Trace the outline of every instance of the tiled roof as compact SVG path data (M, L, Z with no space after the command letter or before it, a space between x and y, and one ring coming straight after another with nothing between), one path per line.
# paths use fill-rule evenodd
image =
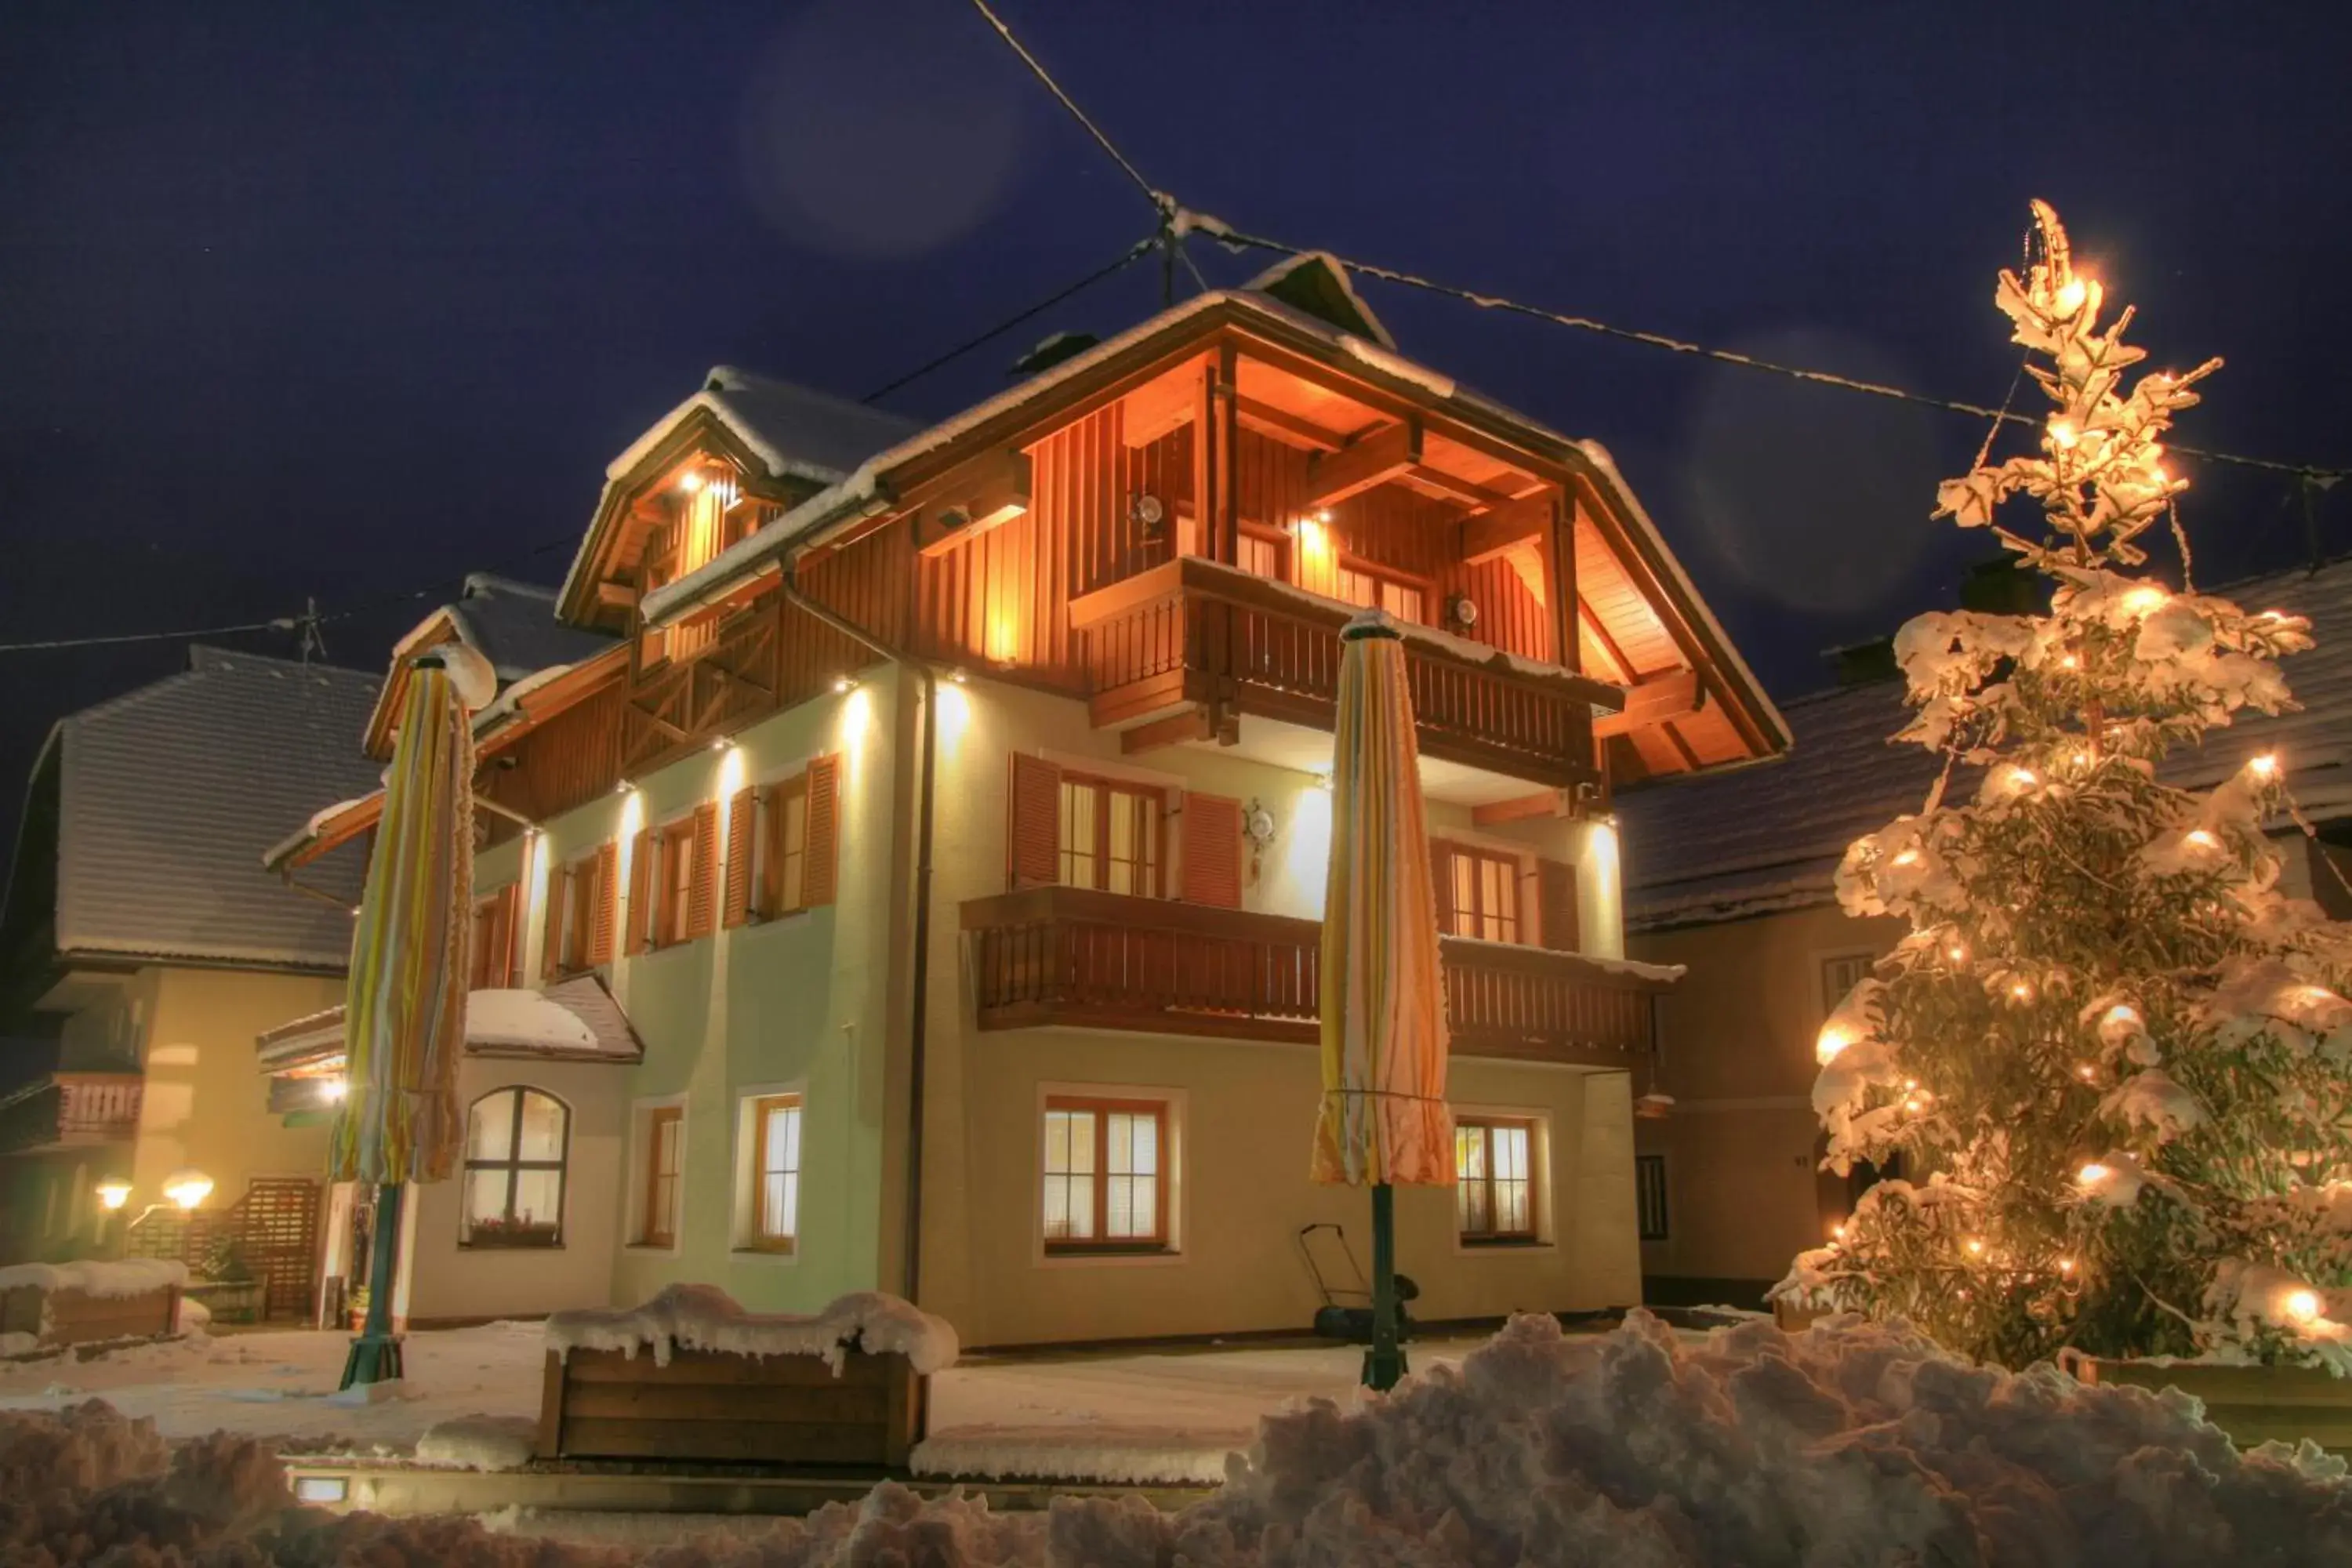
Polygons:
M1628 926L1647 929L1731 919L1831 901L1833 869L1851 840L1920 806L1937 770L1936 759L1916 747L1885 743L1906 721L1905 686L1897 679L1822 692L1783 704L1796 740L1785 760L1685 783L1666 783L1623 799L1619 805ZM2210 590L2251 610L2273 608L2311 618L2315 647L2283 664L2300 709L2274 718L2252 716L2214 733L2202 752L2178 753L2162 771L2166 781L2191 788L2216 784L2257 751L2277 750L2296 798L2315 820L2352 816L2352 560L2273 574Z
M61 954L141 955L333 969L346 963L352 923L347 910L289 888L261 867L263 851L321 800L362 794L378 784L378 766L360 753L358 739L377 691L376 677L362 672L197 647L186 671L61 720L50 742L59 749L58 837L52 848L58 858L56 945ZM303 879L347 904L357 901L364 868L350 851L308 868Z

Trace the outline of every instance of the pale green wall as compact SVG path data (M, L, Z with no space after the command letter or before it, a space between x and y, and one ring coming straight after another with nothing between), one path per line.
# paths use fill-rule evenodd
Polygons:
M624 1131L612 1179L618 1195L608 1220L614 1256L607 1296L632 1304L678 1280L718 1284L751 1310L807 1310L879 1282L880 1206L891 745L888 730L898 677L885 667L847 694L824 696L742 731L730 750L698 753L637 782L634 794L594 801L548 824L530 861L524 955L526 984L538 984L548 871L618 836L623 889L629 885L629 845L639 825L661 825L740 787L788 775L828 752L841 756L838 893L835 905L666 950L615 959L609 984L646 1047L642 1066L605 1070ZM738 1250L738 1110L742 1092L753 1087L798 1089L805 1097L798 1249L789 1259ZM683 1099L686 1186L677 1247L640 1247L643 1109L647 1101ZM518 840L480 858L477 884L488 889L513 878L520 853ZM440 1304L436 1315L463 1315L465 1309Z

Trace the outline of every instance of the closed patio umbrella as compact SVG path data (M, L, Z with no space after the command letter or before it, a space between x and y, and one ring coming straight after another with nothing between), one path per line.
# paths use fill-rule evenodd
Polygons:
M1386 616L1369 611L1345 626L1335 727L1332 832L1321 942L1320 1011L1322 1089L1311 1165L1315 1181L1372 1187L1373 1343L1365 1359L1363 1382L1375 1389L1391 1388L1406 1369L1399 1337L1393 1229L1393 1184L1452 1185L1455 1178L1452 1120L1445 1096L1447 1047L1434 903L1412 712L1401 633Z
M488 701L494 680L485 662L468 649L450 646L423 655L413 668L353 936L346 1000L347 1089L330 1146L330 1181L360 1181L379 1186L373 1238L367 1319L347 1358L341 1386L394 1380L402 1376L401 1348L391 1329L403 1184L449 1177L463 1137L455 1076L464 1037L472 877L474 752L468 709Z

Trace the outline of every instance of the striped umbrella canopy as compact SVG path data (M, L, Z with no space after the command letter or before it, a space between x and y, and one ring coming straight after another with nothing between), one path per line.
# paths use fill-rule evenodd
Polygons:
M1326 1184L1451 1185L1455 1178L1452 1117L1446 1100L1447 1042L1430 858L1404 651L1397 626L1379 612L1367 612L1343 629L1332 782L1334 816L1321 941L1320 1000L1322 1089L1312 1161L1313 1179Z
M474 747L468 709L485 700L486 665L468 650L456 647L428 653L412 669L353 938L346 1003L347 1090L330 1148L330 1179L386 1184L447 1179L460 1149L464 1126L457 1106L456 1074L464 1037L472 879Z

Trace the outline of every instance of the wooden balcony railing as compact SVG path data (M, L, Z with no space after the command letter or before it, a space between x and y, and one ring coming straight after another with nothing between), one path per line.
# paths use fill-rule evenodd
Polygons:
M1093 718L1097 726L1123 722L1181 704L1230 705L1234 710L1329 731L1332 726L1340 660L1339 630L1356 611L1204 558L1184 556L1072 601L1071 622L1085 632ZM1620 688L1416 626L1406 640L1408 675L1423 752L1556 787L1595 780L1591 710L1618 710L1626 698Z
M0 1152L11 1153L128 1142L136 1137L144 1080L136 1073L56 1072L23 1087L0 1102Z
M1056 886L969 900L961 908L961 927L971 935L977 1020L982 1030L1060 1026L1302 1043L1318 1039L1320 922ZM1654 1045L1651 996L1664 986L1575 954L1444 937L1440 950L1452 1047L1461 1054L1620 1068Z

